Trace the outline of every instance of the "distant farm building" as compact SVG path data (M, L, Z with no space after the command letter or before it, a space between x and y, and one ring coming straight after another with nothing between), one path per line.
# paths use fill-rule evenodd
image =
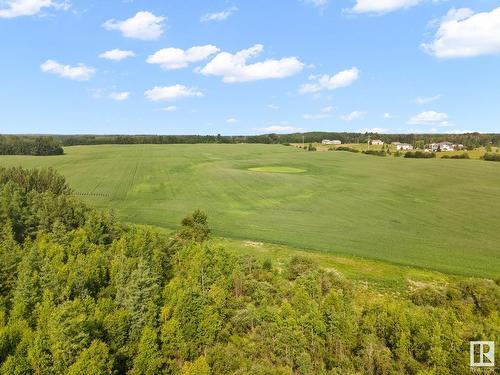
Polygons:
M391 145L395 145L396 146L402 144L399 142L391 142Z
M326 140L322 140L322 144L325 145L340 145L343 143L339 140L330 140L324 139Z
M400 143L396 145L398 151L401 150L405 151L408 150L413 150L413 146L409 144L405 143Z
M439 143L434 143L430 144L430 150L434 152L437 151L452 151L454 150L454 146L452 143L448 142L441 142Z
M384 142L381 140L372 140L371 143L373 145L384 145Z

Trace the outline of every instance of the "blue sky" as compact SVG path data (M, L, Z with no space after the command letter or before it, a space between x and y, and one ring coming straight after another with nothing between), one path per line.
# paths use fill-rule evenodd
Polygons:
M162 1L128 0L0 0L0 133L107 134L251 134L318 130L331 131L427 132L450 133L467 131L500 132L500 1L374 0L251 0L241 1L195 0Z

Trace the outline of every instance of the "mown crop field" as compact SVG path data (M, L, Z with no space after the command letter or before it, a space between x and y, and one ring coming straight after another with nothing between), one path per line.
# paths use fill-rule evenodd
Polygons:
M0 166L54 167L67 177L76 195L98 208L113 209L122 220L175 229L185 214L199 207L206 211L215 234L231 238L282 244L298 248L352 255L457 274L497 278L500 273L500 163L471 160L411 159L371 156L344 152L307 152L297 148L278 145L112 145L68 147L65 155L49 157L0 156Z

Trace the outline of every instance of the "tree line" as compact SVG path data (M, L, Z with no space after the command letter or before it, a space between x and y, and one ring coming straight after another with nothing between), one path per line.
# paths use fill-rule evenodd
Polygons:
M52 170L28 170L20 168L0 169L0 374L194 374L460 374L469 372L469 340L500 340L500 282L478 279L462 279L446 284L410 285L405 293L382 293L352 282L333 271L323 269L308 257L293 257L285 264L274 264L272 259L261 261L221 246L212 238L206 215L198 210L185 218L176 233L169 237L152 228L118 223L113 214L91 209L73 196L63 177Z
M416 147L422 147L426 144L448 141L457 144L462 144L468 149L473 149L481 146L485 147L500 146L500 134L482 134L478 133L456 134L391 134L332 132L309 132L307 133L254 135L248 136L197 135L58 135L47 137L0 137L0 142L10 139L14 143L24 142L29 143L35 141L40 142L44 140L50 144L66 146L83 145L116 144L196 144L200 143L221 144L255 143L264 144L318 143L325 139L336 139L345 143L366 143L370 140L380 139L387 143L395 142L408 143Z
M56 137L46 136L0 136L0 155L32 155L37 156L60 155L64 153L63 149L61 146L61 140Z

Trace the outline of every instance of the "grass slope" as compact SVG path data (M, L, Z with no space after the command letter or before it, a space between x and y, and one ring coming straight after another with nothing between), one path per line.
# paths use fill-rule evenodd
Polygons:
M495 277L500 273L500 164L473 160L425 160L388 157L384 158L341 152L307 152L291 147L264 145L114 145L69 147L64 156L51 157L1 156L1 166L22 165L26 167L53 166L66 176L77 193L94 206L115 209L121 218L133 222L175 228L187 212L199 207L206 211L216 234L221 236L282 244L300 248L347 254L464 275ZM276 169L282 173L265 173L248 170L252 168ZM282 168L294 168L305 171L301 173L284 173Z

